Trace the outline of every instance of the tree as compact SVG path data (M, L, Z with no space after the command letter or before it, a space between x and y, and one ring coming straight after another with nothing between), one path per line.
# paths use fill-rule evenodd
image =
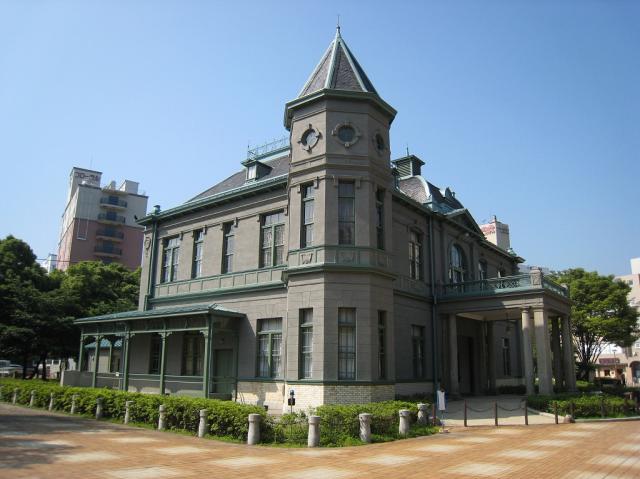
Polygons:
M587 380L590 369L597 360L605 343L611 343L623 346L629 346L638 336L638 311L629 305L627 295L630 289L628 285L620 281L616 281L613 276L604 276L579 268L565 271L556 278L558 282L568 284L572 303L572 330L575 348L578 359L578 378Z

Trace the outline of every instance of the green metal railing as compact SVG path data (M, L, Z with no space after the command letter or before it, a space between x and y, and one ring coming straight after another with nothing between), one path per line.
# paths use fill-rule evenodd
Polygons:
M545 289L568 299L569 295L568 289L543 276L542 274L523 274L496 278L441 285L439 297L482 296L486 296L541 289Z

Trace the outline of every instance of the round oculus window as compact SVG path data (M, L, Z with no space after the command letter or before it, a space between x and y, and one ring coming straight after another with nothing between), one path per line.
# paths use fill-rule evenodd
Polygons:
M306 150L311 150L317 143L320 137L320 133L310 125L310 127L303 133L299 142Z
M352 143L356 135L355 129L349 125L342 125L338 130L338 137L342 142L347 143Z

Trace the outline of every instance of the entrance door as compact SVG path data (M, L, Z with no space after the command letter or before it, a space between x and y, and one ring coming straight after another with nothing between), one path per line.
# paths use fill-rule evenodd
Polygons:
M233 372L233 349L216 349L214 354L213 393L220 394L231 395L235 382L235 378Z
M461 394L471 395L473 391L473 381L474 377L473 372L474 365L473 358L473 338L466 336L458 336L458 365L459 389Z

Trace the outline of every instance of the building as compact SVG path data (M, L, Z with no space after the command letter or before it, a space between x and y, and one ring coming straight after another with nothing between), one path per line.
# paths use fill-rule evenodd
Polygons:
M620 381L626 385L640 387L640 339L630 347L622 348L612 344L608 344L603 352L598 359L596 366L596 377L615 379ZM630 260L631 270L631 274L616 277L617 280L625 282L631 289L628 295L629 304L640 311L640 258L633 258Z
M487 223L480 225L480 228L486 239L497 246L506 251L511 250L510 236L509 231L509 226L506 224L498 221L496 216L494 215L491 220Z
M146 215L148 196L138 193L138 183L125 179L117 189L114 181L101 187L101 172L74 167L70 172L67 203L63 216L57 258L57 269L65 270L71 265L81 261L89 261L118 262L132 270L141 266L143 228L135 222Z
M51 253L47 255L47 258L41 261L41 266L45 269L48 274L52 272L56 269L57 269L57 255Z
M396 111L383 100L338 32L296 99L285 104L284 123L290 138L250 151L239 172L176 207L162 211L158 208L139 221L146 229L139 310L77 320L82 332L80 371L65 375L65 384L104 386L136 391L221 397L283 409L290 389L295 390L297 409L326 403L365 402L432 392L442 382L452 396L489 393L504 385L522 385L532 394L536 374L541 394L551 393L553 381L572 390L575 380L567 291L536 270L517 275L520 258L488 241L473 218L450 188L439 189L422 176L423 161L413 154L390 161L390 130ZM121 371L110 370L105 351L93 360L95 345L105 341L122 343Z

